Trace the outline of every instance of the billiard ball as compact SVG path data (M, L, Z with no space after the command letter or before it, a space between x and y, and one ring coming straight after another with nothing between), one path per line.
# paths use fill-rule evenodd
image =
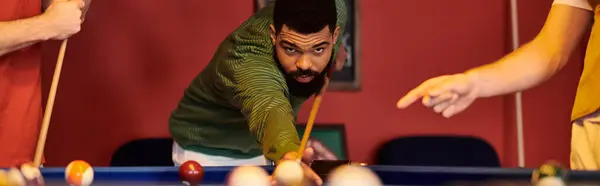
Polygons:
M65 173L65 178L68 184L78 186L86 186L91 185L94 179L94 171L90 164L82 160L76 160L71 162L70 162L66 168Z
M382 182L379 178L373 171L366 167L353 165L342 165L332 171L328 178L329 185L332 186L383 186Z
M233 169L229 174L227 178L227 186L271 186L271 180L268 173L263 169L259 167L253 166L241 166Z
M191 160L183 163L179 168L179 174L181 179L185 184L190 185L195 185L200 184L203 178L204 172L203 168L198 162Z
M303 168L301 164L301 162L290 160L282 160L276 167L273 173L273 178L274 178L277 185L300 185L303 183L304 179L304 173Z
M0 186L8 186L7 172L3 169L0 169Z
M15 167L11 167L7 173L7 185L13 186L19 186L23 185L24 186L26 184L26 180L25 179L19 170Z
M545 177L538 181L536 185L535 183L535 186L566 186L566 185L562 179L558 177Z
M20 170L27 183L28 186L39 186L44 185L44 180L39 169L31 163L25 163L20 166Z
M551 180L555 179L551 177L555 177L561 180L566 180L568 176L568 172L566 168L565 168L559 163L555 161L549 161L541 166L539 169L534 170L532 177L532 183L535 185L539 185L540 182L546 178L550 178L550 180Z

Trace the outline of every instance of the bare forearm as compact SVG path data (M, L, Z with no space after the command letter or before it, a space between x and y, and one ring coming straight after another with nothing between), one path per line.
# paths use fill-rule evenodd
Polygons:
M557 55L555 52L536 46L540 44L534 41L525 45L518 50L503 58L497 62L470 70L466 73L471 77L474 82L475 89L477 90L479 97L488 97L506 94L521 91L535 86L550 78L554 73L560 69L559 65L568 60L568 56Z
M44 27L46 25L44 21L41 21L39 16L35 17L7 22L0 22L0 57L6 54L26 47L38 42L43 41L49 39L46 35Z
M584 34L590 27L592 15L589 11L564 5L554 5L543 28L535 39L502 59L494 63L468 71L468 73L474 82L475 89L480 97L486 97L499 95L521 91L537 85L548 79L563 67L567 62L572 53L577 47L581 40Z

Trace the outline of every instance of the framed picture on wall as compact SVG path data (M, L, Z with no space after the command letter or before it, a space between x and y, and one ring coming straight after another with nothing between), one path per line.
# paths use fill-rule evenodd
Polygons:
M348 17L345 29L344 34L338 37L342 37L342 44L337 56L336 57L336 70L332 75L332 79L329 86L328 91L361 91L361 76L360 45L360 11L359 0L345 0L347 5Z

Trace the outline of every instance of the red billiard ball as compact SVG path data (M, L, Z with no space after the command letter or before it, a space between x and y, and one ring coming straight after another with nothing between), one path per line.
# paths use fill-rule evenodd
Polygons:
M179 174L182 181L189 185L195 185L199 184L202 180L204 173L203 167L198 163L196 161L190 160L191 161L187 161L180 166L179 169Z

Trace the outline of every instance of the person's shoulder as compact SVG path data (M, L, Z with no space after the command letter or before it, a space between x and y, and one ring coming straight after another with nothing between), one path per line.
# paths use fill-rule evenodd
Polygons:
M270 38L270 29L269 27L272 22L272 6L267 6L240 25L221 43L219 51L226 53L228 58L245 59L252 59L251 55L258 56L264 56L262 55L272 56L273 52L272 44Z
M347 0L335 0L337 10L340 11L340 10L345 11L346 11L348 4Z
M252 34L256 34L260 35L269 34L269 25L272 24L273 20L272 18L273 16L274 7L273 3L268 5L256 12L239 26L234 32L235 33Z
M272 70L274 62L273 56L274 52L273 46L270 39L270 33L269 26L272 21L272 5L264 8L255 14L239 26L223 40L214 56L213 61L219 65L215 66L221 71L230 72L245 72L266 69Z
M348 15L348 2L347 4L346 0L335 0L336 5L336 9L338 16L338 20L346 20Z
M593 11L593 7L591 5L588 0L554 0L552 5L556 5L557 4L570 6L587 10L592 11Z

